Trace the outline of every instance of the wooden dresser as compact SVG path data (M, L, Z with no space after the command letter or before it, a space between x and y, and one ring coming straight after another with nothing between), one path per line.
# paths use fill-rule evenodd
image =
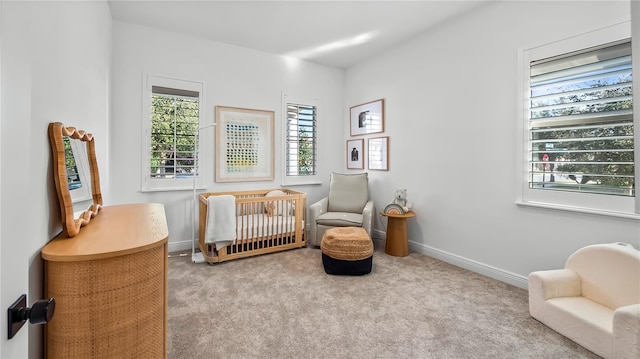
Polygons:
M45 358L166 358L167 348L167 310L168 232L164 208L162 204L128 204L106 207L72 239L62 234L43 247L42 256L45 262L45 298L53 297L56 301L55 316L45 327Z

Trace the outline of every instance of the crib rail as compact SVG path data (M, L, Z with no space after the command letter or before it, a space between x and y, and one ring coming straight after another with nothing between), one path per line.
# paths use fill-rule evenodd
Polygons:
M199 247L206 261L212 263L302 247L306 245L305 232L304 228L306 211L306 193L285 189L278 189L286 194L271 197L265 196L274 189L259 190L230 192L218 192L204 193L199 196ZM237 237L236 242L217 251L214 244L206 243L205 238L207 210L207 197L218 195L235 195Z

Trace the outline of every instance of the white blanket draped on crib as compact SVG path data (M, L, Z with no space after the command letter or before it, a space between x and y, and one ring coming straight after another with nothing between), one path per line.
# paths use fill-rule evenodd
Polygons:
M217 249L222 248L232 243L235 243L236 235L235 197L232 195L222 195L218 196L211 196L207 198L207 217L205 239L206 243L214 243Z

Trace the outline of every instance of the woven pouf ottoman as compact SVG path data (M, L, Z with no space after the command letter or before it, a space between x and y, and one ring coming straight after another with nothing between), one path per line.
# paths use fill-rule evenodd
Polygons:
M363 275L371 272L372 267L373 247L372 240L364 229L359 227L338 227L326 230L321 242L322 259L324 268L327 274L340 275Z

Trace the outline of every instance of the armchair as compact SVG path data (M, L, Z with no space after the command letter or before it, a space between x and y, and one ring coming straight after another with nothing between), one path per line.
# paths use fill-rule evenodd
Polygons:
M330 180L329 194L309 207L310 219L310 233L307 243L313 246L320 246L324 232L328 229L336 227L363 227L371 238L372 223L373 225L374 202L368 198L368 173L354 174L344 174L332 173Z
M568 258L564 269L532 272L529 276L529 307L531 316L556 331L591 351L605 358L640 358L640 252L630 245L622 242L592 245L579 249Z

